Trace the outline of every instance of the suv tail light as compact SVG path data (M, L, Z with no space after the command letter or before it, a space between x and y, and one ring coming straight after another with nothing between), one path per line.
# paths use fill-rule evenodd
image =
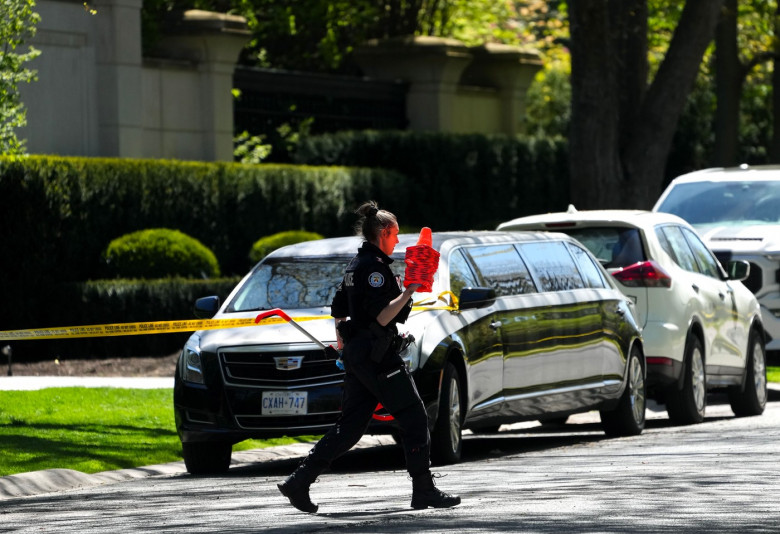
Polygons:
M667 288L671 287L671 277L659 265L652 261L639 262L616 271L612 273L614 277L624 285L630 287L663 287Z

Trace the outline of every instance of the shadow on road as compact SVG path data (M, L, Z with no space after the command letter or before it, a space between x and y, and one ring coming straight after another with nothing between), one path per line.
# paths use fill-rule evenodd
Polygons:
M611 439L604 434L600 424L596 422L569 424L547 424L515 429L505 427L499 432L483 433L478 431L468 432L464 435L463 451L461 463L478 462L491 458L548 450ZM389 444L351 450L332 464L330 473L348 473L393 470L405 470L404 452L399 445ZM226 476L239 478L246 477L286 477L298 464L303 457L279 459L232 467ZM657 430L677 426L665 417L656 418L646 420L646 430ZM710 394L708 404L712 406L729 404L726 394ZM708 415L702 424L732 419L733 415L719 415ZM780 390L770 389L768 401L773 402L780 400Z

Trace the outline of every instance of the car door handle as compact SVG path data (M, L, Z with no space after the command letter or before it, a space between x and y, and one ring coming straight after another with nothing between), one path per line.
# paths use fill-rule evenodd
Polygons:
M614 312L621 316L624 316L625 314L625 310L621 307L617 307Z
M491 321L490 325L489 325L491 329L496 330L502 326L502 322L500 321Z
M692 284L692 286L693 290L697 293L699 293L700 289L698 285L694 284Z
M720 292L718 294L721 300L725 301L726 297L726 295L724 293Z

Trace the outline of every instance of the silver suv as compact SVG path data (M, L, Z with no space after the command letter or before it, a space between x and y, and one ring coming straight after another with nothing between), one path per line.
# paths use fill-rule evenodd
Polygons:
M767 351L780 351L780 166L742 166L733 168L712 168L685 174L673 180L655 204L653 211L673 213L688 221L698 232L724 266L731 260L747 260L750 264L750 273L744 283L756 296L760 304L764 327L767 333Z

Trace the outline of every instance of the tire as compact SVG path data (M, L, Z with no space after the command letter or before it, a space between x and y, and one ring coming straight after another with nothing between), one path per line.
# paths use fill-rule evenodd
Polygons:
M462 450L462 414L460 394L460 378L453 364L448 362L445 368L442 383L438 418L431 437L432 459L438 465L456 463L460 461Z
M182 455L188 472L194 475L223 473L227 472L230 464L232 451L232 444L219 442L193 442L191 443L182 443Z
M644 374L643 358L641 349L635 344L631 350L627 365L628 369L626 386L617 406L614 410L600 412L602 427L607 436L614 437L640 435L644 429L646 418L646 384Z
M674 386L670 387L666 396L666 407L669 418L673 423L685 425L703 422L707 400L706 373L704 363L704 354L701 342L695 335L689 335L686 341L683 370L683 386L681 390Z
M753 329L749 335L745 380L743 386L733 386L728 389L728 397L733 412L738 417L759 415L763 413L767 400L766 353L762 336Z

